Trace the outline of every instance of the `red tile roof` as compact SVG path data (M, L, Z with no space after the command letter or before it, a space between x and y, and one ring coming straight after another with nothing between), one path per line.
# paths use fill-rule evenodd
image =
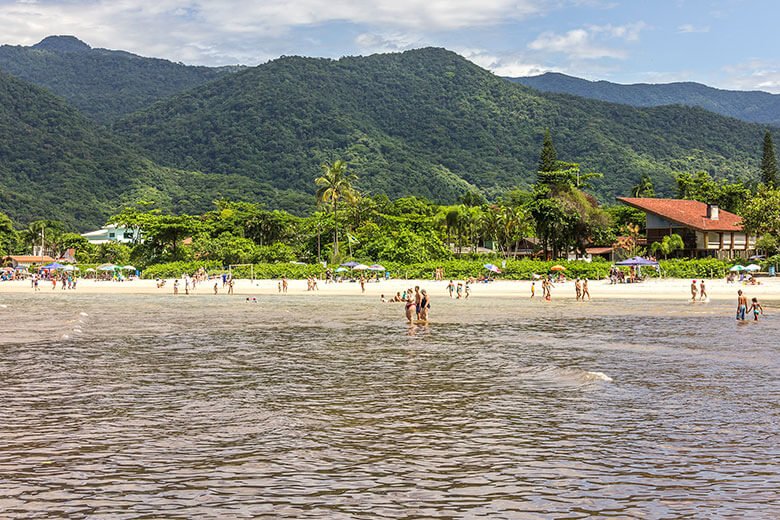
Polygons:
M53 258L49 256L43 256L21 255L10 255L3 258L3 260L9 259L14 261L18 263L50 263L55 262Z
M716 221L707 217L707 204L699 201L675 199L641 198L618 197L618 200L628 205L644 211L658 215L665 219L699 231L742 231L741 217L719 208L719 217Z
M588 247L590 248L586 248L586 253L593 255L600 255L610 253L613 251L613 247Z

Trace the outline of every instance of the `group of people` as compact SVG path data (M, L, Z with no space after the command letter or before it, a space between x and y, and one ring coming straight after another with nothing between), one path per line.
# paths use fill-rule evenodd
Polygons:
M703 301L708 300L708 296L706 290L705 282L702 278L699 285L697 289L697 281L695 280L692 281L690 288L692 298L691 302L695 302L698 295L699 301Z
M418 286L415 286L414 289L409 288L402 292L397 292L395 296L389 299L385 298L384 294L381 295L380 301L384 303L404 303L405 314L406 318L409 323L413 323L413 316L419 322L423 322L427 323L429 318L430 304L430 297L426 289L422 289Z
M447 288L450 298L461 299L468 299L470 295L470 286L473 282L473 278L470 278L462 282L459 281L456 286L453 280L450 280Z
M744 295L742 290L738 290L738 302L736 316L735 320L745 322L748 314L752 314L755 322L759 320L759 315L763 315L763 309L756 297L753 297L750 303L750 307L748 307L748 298Z

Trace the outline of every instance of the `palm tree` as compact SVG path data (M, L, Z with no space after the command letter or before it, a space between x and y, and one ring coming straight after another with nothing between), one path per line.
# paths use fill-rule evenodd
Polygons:
M684 249L685 245L681 236L677 234L673 234L668 236L664 236L661 242L654 242L651 246L651 250L655 255L659 252L663 254L665 259L670 254L677 250Z
M347 163L341 160L336 160L332 165L325 163L322 165L323 175L315 179L315 184L319 187L316 193L318 204L330 204L334 215L334 238L333 259L338 258L338 216L337 214L339 202L342 199L347 202L353 201L356 197L356 192L352 184L358 177L347 172Z

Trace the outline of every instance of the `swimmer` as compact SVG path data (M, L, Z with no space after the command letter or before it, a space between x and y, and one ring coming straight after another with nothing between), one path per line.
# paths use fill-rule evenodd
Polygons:
M758 301L756 297L752 298L752 304L750 308L754 316L754 321L759 321L759 312L762 316L763 314L763 309L759 302Z
M747 298L743 295L743 291L739 289L738 294L738 302L736 318L739 321L745 321L746 317L747 305Z

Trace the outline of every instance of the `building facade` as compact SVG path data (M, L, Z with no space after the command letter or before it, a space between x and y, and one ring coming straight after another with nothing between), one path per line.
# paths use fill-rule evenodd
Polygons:
M747 258L755 253L756 237L745 232L739 216L721 209L716 205L691 200L618 197L620 202L645 212L646 216L647 240L648 247L655 242L661 242L665 236L676 234L683 238L684 246L682 254L689 257Z

